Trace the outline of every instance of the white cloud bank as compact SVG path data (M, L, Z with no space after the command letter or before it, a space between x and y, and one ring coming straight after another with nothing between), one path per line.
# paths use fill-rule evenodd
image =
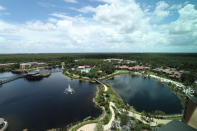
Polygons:
M84 17L82 15L70 17L62 13L56 13L50 14L47 22L45 23L41 21L30 21L23 24L10 24L4 21L0 21L0 53L23 53L36 52L34 53L43 52L197 52L197 10L195 10L194 5L187 4L182 7L176 8L178 10L179 16L177 20L170 23L161 25L151 24L151 21L160 21L164 19L169 15L171 8L175 9L175 6L171 7L166 3L162 1L157 3L154 11L152 12L142 10L138 4L133 0L102 0L105 4L100 5L95 8L89 6L78 10L79 12L86 13L90 12L95 14L90 18Z

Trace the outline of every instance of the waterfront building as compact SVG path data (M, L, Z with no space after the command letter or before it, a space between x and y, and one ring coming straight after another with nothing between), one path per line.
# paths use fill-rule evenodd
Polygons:
M184 110L184 114L182 120L183 121L174 120L170 122L164 126L155 130L160 131L196 131L197 129L197 84L196 86L195 93L194 95L188 94L186 94L186 101Z
M20 69L24 69L22 70L27 69L31 67L31 64L29 63L24 63L20 64Z
M7 63L3 64L0 64L0 66L9 66L17 64L18 63Z
M40 63L36 62L29 62L27 63L21 63L20 65L20 69L25 70L23 69L27 69L33 66L34 65L40 66L44 66L48 64L44 63Z
M197 130L193 128L182 122L177 120L174 120L170 122L164 126L162 126L161 128L157 128L154 130L159 131L195 131Z
M186 101L185 106L184 113L182 121L192 127L196 129L197 129L197 84L196 87L194 95L188 94L186 96Z
M90 66L78 66L78 70L81 71L82 74L82 72L89 73L91 69Z

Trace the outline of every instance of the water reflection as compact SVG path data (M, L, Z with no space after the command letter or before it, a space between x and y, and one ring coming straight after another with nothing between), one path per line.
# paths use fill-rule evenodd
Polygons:
M8 131L20 131L25 128L35 131L41 131L52 128L63 127L72 122L76 122L82 120L88 116L97 117L101 112L95 105L92 101L92 99L95 95L96 89L96 85L86 82L81 82L77 80L71 80L60 73L52 73L52 75L40 81L29 81L25 79L19 79L3 85L0 89L0 116L6 119L9 123L9 127ZM64 92L65 89L70 83L71 87L76 92L72 95L65 95Z
M157 110L161 110L167 113L180 113L182 108L180 101L177 97L174 92L169 89L166 85L164 85L153 79L145 78L137 76L125 75L119 75L114 78L114 80L110 80L107 82L111 83L117 93L122 97L125 102L133 106L139 111L143 111L144 110L148 112L151 112Z

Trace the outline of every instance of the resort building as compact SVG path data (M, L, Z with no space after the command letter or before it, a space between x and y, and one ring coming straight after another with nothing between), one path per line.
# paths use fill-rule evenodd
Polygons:
M146 70L150 69L150 67L142 66L138 66L140 65L130 67L125 65L121 65L123 66L117 66L118 69L122 69L133 70Z
M20 64L20 69L24 69L22 70L27 69L31 67L31 64L27 63L24 63Z
M174 120L165 125L160 128L156 129L156 131L195 131L197 130L193 128L182 122L177 120Z
M109 59L104 59L104 61L110 62L114 61L118 61L119 63L123 61L123 59L118 59L113 58Z
M136 63L136 61L126 60L125 61L127 64Z
M188 94L186 96L186 100L185 107L184 111L183 122L196 129L197 129L197 85L196 88L194 95Z
M80 73L86 72L84 73L89 73L91 69L90 66L78 66L78 70L82 72Z
M123 66L117 66L117 68L122 69L129 69L129 66L125 65L121 65Z
M187 99L185 104L184 113L182 120L183 121L174 120L165 125L160 128L157 129L157 131L196 131L197 129L197 85L196 87L195 94L193 95L188 94L186 95L186 99Z
M170 68L166 69L160 68L156 68L154 69L153 70L153 71L160 72L162 72L169 75L171 77L176 78L180 78L181 76L181 72L177 71L176 70L175 68L171 68L170 70Z
M20 64L20 69L24 69L22 70L27 69L33 66L34 65L40 66L44 66L48 64L44 63L41 63L35 62L27 62L29 63L24 63Z
M9 66L17 64L15 63L8 63L4 64L0 64L0 66Z

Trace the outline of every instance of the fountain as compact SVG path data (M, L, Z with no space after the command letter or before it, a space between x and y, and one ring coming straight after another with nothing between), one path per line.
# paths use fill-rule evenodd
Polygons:
M68 87L68 88L65 89L64 93L67 94L73 94L74 92L74 90L70 87L70 83Z

